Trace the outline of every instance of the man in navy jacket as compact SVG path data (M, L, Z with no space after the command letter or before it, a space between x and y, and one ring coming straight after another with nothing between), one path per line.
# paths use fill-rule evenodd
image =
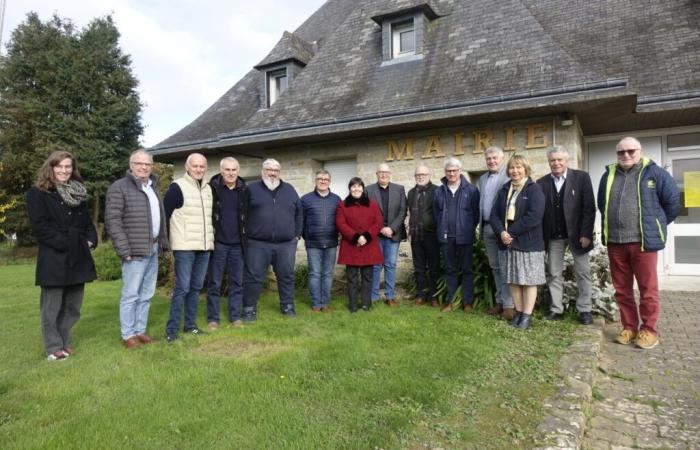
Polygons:
M211 187L213 196L213 222L215 234L215 242L214 251L210 259L207 298L207 323L210 330L217 330L220 319L220 296L222 280L224 272L228 272L228 318L231 326L241 326L243 261L244 227L244 216L246 196L246 185L244 180L238 176L239 170L239 163L234 157L225 157L220 162L220 173L212 177L209 183Z
M325 170L318 170L315 175L315 189L302 197L301 201L303 212L303 236L307 253L307 259L309 275L308 283L312 304L312 312L330 312L330 304L333 270L335 265L338 240L338 233L335 223L336 209L341 200L339 196L331 192L329 188L331 177L329 172Z
M472 311L473 295L473 275L472 271L473 247L475 240L475 230L480 218L479 203L480 198L478 189L468 181L461 171L462 166L461 161L454 157L450 157L445 160L444 166L445 176L435 193L433 209L437 226L437 235L441 248L447 284L447 304L443 307L442 312L448 312L452 310L452 305L459 281L457 275L461 270L462 274L461 288L462 292L461 306L466 314Z
M294 273L296 246L302 234L303 213L299 197L293 186L280 179L280 163L273 159L266 159L262 165L262 179L248 184L247 195L246 233L247 239L243 285L243 321L250 322L256 320L258 299L268 268L271 264L277 279L281 314L288 316L295 316L294 297L295 280Z
M649 349L658 345L658 333L656 325L660 310L657 270L657 251L665 247L667 235L667 225L674 221L680 210L679 192L671 175L648 158L642 158L642 147L640 142L632 137L626 137L616 145L617 163L609 165L600 182L598 196L598 207L602 216L602 243L607 245L611 274L623 329L616 339L618 343L626 345L634 342L638 348ZM639 308L635 301L633 288L635 278L640 292Z

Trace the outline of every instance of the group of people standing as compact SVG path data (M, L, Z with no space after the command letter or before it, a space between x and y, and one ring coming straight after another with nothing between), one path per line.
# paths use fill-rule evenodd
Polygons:
M568 167L569 155L565 147L555 146L546 153L551 173L534 182L528 160L517 153L506 162L503 150L491 146L484 152L487 171L474 186L462 172L462 162L453 156L444 160L444 176L438 185L431 182L429 169L422 164L415 169L415 186L406 193L404 187L391 181L391 168L384 163L377 166L377 182L367 186L359 176L348 181L349 194L344 200L330 191L331 174L324 170L316 171L313 190L300 198L292 185L281 180L279 161L267 158L262 164L261 179L247 184L239 175L239 162L229 156L220 160L220 172L206 183L207 159L198 152L188 155L183 176L173 182L161 199L150 153L142 149L131 153L127 174L110 186L106 196L105 225L121 264L123 282L119 312L123 346L131 349L155 341L147 332L148 310L155 291L159 255L169 249L173 251L175 280L165 334L168 343L178 339L180 331L196 335L203 332L196 324L198 297L207 273L207 327L214 331L220 324L220 297L224 273L228 274L228 321L233 328L256 320L258 298L270 265L276 275L280 313L294 317L295 257L298 240L305 239L312 312L329 312L334 265L345 265L349 311L369 310L379 300L382 271L384 275L384 303L396 308L396 264L400 241L410 238L417 288L416 305L430 304L448 312L459 307L469 314L474 299L472 261L478 226L496 284L495 306L488 311L522 330L531 326L538 285L548 283L552 305L545 319L558 320L563 317L563 265L565 249L572 251L578 289L576 304L582 324L591 324L591 279L588 253L594 246L595 199L589 174ZM640 142L626 137L616 147L618 163L609 165L598 192L598 207L601 213L603 243L608 245L610 266L623 328L616 341L650 349L659 343L655 324L659 311L656 252L665 246L666 226L674 220L680 208L677 187L668 173L643 156ZM69 332L80 316L84 285L96 277L90 250L97 244L97 234L87 211L87 194L74 157L66 151L55 151L43 164L36 183L26 194L31 228L39 244L35 284L41 286L41 328L48 360L62 360L74 353ZM446 276L446 303L439 305L436 289L441 267ZM639 316L634 298L633 284L635 278L640 290ZM461 302L454 302L461 283Z

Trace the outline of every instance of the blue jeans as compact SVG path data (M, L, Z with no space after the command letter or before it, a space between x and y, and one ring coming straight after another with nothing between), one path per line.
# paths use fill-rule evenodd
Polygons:
M176 334L179 330L183 307L185 308L185 320L184 331L188 332L197 328L196 319L199 292L202 288L207 269L211 251L173 251L176 281L171 301L169 319L166 326L166 334Z
M380 248L382 252L384 261L382 265L373 265L373 280L371 297L372 301L377 301L380 297L379 293L381 277L381 270L384 269L384 295L386 299L395 299L396 264L399 246L399 242L395 242L390 239L381 237L379 241Z
M498 245L499 237L495 235L491 226L487 223L485 223L481 235L484 243L489 263L493 275L496 290L495 297L496 303L502 305L503 308L512 308L514 307L508 284L504 273L505 267L500 264L499 255L500 250Z
M123 340L146 333L150 302L155 292L158 270L158 244L154 244L151 249L151 255L144 257L135 257L128 261L122 260L121 267L123 284L121 294L119 312L120 316L121 336Z
M243 302L244 308L256 308L260 292L269 266L272 266L277 279L280 307L280 311L285 312L294 308L294 298L295 280L294 269L297 240L295 237L292 241L277 243L249 239L245 254L245 265L243 281Z
M471 305L473 301L473 275L472 270L473 248L472 244L466 245L457 245L454 238L449 238L447 243L441 244L444 266L444 270L446 275L447 295L447 302L451 303L454 299L459 283L458 274L461 273L462 306Z
M333 271L335 264L337 247L329 248L307 248L307 259L309 276L308 283L312 304L311 306L315 308L321 308L330 304L333 275Z
M209 273L207 297L207 322L214 322L218 323L220 320L220 301L221 286L224 272L228 272L228 320L232 322L241 318L242 300L242 280L244 263L241 245L237 244L230 245L216 242L214 251L211 258L209 266Z

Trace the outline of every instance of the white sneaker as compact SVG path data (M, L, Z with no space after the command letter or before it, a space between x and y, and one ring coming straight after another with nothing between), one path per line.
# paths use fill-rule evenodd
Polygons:
M67 359L69 357L68 353L67 353L62 350L59 350L47 356L47 360L51 361L55 361Z

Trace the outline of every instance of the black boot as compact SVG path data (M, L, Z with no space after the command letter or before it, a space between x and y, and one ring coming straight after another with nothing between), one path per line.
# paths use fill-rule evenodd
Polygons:
M515 314L513 318L514 319L509 320L508 323L511 326L517 327L519 322L520 322L522 316L522 312L516 310Z
M525 330L529 328L531 324L532 319L532 315L530 314L522 313L521 315L521 319L516 326L520 329Z

